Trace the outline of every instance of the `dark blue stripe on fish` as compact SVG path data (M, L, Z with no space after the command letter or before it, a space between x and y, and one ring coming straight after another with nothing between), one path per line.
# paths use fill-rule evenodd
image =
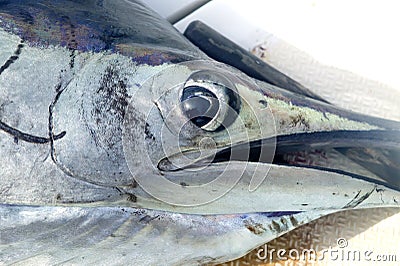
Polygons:
M63 0L39 0L35 1L29 0L0 1L0 28L13 34L17 35L29 45L42 48L50 45L55 46L61 46L66 48L83 52L99 52L103 51L116 52L132 57L133 60L138 59L137 63L156 65L172 61L179 62L196 59L207 58L198 49L187 40L165 20L156 13L138 1L131 1L111 0L107 1L89 0L83 1ZM177 53L163 54L166 50L177 51Z
M270 218L277 217L288 216L293 215L304 212L302 211L280 211L276 212L261 212L245 214L240 215L240 218L245 219L252 215L253 214L258 214L267 217L272 217Z
M25 133L18 130L0 121L0 131L3 131L9 134L14 137L14 140L17 144L19 140L20 140L31 143L40 144L45 144L50 142L51 140L48 138L40 137ZM64 131L59 134L55 135L54 136L54 140L58 140L62 138L66 135L66 131Z
M258 214L268 217L279 217L293 215L303 212L301 211L283 211L279 212L262 212Z
M293 215L303 212L301 211L282 211L280 212L258 212L255 214L258 214L267 217L271 217L271 218L275 217L279 217ZM240 215L240 218L245 219L255 213L252 213L248 213Z
M17 60L18 60L19 56L21 53L21 51L24 46L21 42L20 44L18 44L16 51L15 50L14 55L10 56L10 57L0 68L0 75Z

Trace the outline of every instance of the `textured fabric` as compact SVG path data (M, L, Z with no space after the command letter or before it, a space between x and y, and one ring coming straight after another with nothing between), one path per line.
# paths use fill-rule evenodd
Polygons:
M252 52L263 60L300 83L310 90L326 100L337 106L357 112L361 113L393 120L400 120L400 89L389 86L382 82L370 79L356 74L349 70L340 69L334 66L324 65L311 56L292 45L272 35L268 40L254 48Z
M344 211L326 216L315 221L302 226L268 243L267 242L268 251L282 249L286 251L285 255L289 259L277 259L277 252L273 252L272 261L268 255L266 259L259 259L257 255L260 248L265 249L265 246L261 246L240 259L224 264L223 265L284 265L375 265L379 259L386 259L385 265L398 265L400 261L400 244L399 240L400 232L398 225L400 221L400 210L393 208L381 208L377 209L371 209ZM304 260L301 256L303 251L314 249L317 254L317 258L321 258L321 260ZM292 250L296 250L300 253L300 258L296 260L291 260L288 254ZM327 250L323 259L322 258L324 250ZM297 254L292 251L293 257ZM261 251L259 255L264 255Z

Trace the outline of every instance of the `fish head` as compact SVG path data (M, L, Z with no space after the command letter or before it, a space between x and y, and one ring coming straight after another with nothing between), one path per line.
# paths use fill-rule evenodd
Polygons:
M214 199L226 193L239 179L232 177L232 171L245 170L243 162L255 154L250 154L250 146L246 150L246 145L253 141L268 139L269 146L261 152L263 163L272 163L275 147L274 143L276 134L275 123L271 110L268 106L266 97L253 80L234 68L213 61L191 61L169 67L147 80L134 96L127 109L124 125L123 143L126 159L134 177L145 190L153 188L156 195L160 187L180 191L185 194L174 198L183 200L179 202L167 200L171 203L181 205L203 204L211 200L207 193L212 193ZM217 154L242 143L241 148L230 153L231 161L215 163ZM200 195L193 194L191 187L195 190L199 190Z
M315 169L295 167L299 160L285 159L283 166L279 158L293 152L320 153L317 161L325 158L324 152L346 147L353 147L354 140L358 138L365 144L364 135L371 136L374 132L387 126L380 120L370 120L313 99L291 93L251 78L234 68L214 61L190 61L168 67L148 79L132 98L125 115L123 126L123 146L125 158L132 176L145 191L159 201L168 204L158 208L170 210L166 205L174 205L173 209L185 212L206 213L233 213L261 211L303 211L317 208L336 209L345 207L351 199L346 199L350 193L356 195L361 188L365 195L376 189L377 180L372 178L365 181L351 174L339 174L326 168L320 170L317 163ZM338 198L337 192L342 185L349 191ZM154 208L152 204L141 202L140 206ZM333 156L326 161L333 162L338 159ZM311 166L308 164L298 164L297 166ZM288 203L276 205L276 201Z

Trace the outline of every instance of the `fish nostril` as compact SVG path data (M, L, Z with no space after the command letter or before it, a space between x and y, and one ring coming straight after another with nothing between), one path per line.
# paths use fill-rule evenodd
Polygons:
M199 143L199 150L201 151L205 151L216 150L217 146L215 140L210 137L205 137L201 139Z

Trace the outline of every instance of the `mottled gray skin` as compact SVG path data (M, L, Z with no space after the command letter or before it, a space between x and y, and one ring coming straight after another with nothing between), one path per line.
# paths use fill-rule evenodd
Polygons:
M44 264L69 263L121 263L158 264L167 261L174 264L198 264L232 259L306 222L342 208L396 206L400 200L398 192L385 186L384 177L351 161L328 145L331 159L323 162L327 168L334 168L333 163L339 161L349 169L355 167L356 173L372 179L351 175L296 167L272 165L269 179L254 193L247 192L250 176L246 175L230 193L210 204L189 208L169 205L158 201L138 187L127 164L122 142L124 120L128 108L156 102L163 84L146 87L146 81L160 73L162 81L183 83L192 69L175 64L183 61L207 58L168 24L141 4L134 1L4 1L0 1L0 248L0 262L10 263L18 261ZM340 131L365 132L398 132L398 123L361 116L284 91L264 83L254 86L238 85L240 95L250 106L243 106L239 115L246 123L252 141L277 135L296 139L299 133ZM139 142L145 138L151 150L139 150L140 145L133 145L137 158L148 151L156 163L166 157L158 149L160 141L157 131L164 122L162 110L147 122L145 112L139 108L127 119L134 129L132 138ZM235 132L236 139L229 141L225 131L207 133L197 129L197 139L207 135L217 138L220 149L250 140L241 138L243 132ZM205 177L224 168L225 162L219 162L202 172L196 172L184 178L200 181ZM251 121L250 108L262 118L266 102L274 116L276 127L266 118L256 125ZM398 138L375 140L383 150L399 143ZM248 170L269 171L270 164L250 162ZM172 179L181 177L182 173L165 171L155 173ZM138 158L135 174L150 167ZM305 156L316 156L315 162L321 162L322 157L306 149ZM162 71L176 66L176 75L164 75ZM286 152L286 162L298 163L290 152ZM167 108L174 103L165 100L160 108ZM266 134L255 135L261 125ZM326 143L330 136L318 139L318 143ZM244 162L234 162L234 167L241 168ZM385 167L390 164L384 160L377 165ZM236 76L242 76L235 70L226 68ZM183 152L195 148L188 145Z
M0 61L5 62L0 71L1 90L0 111L2 125L25 134L11 135L6 131L1 131L2 179L1 197L3 202L15 203L90 202L119 197L119 193L114 186L133 184L133 180L124 162L120 144L122 122L126 105L132 95L142 82L158 71L157 65L203 57L203 55L156 14L139 3L126 1L84 1L79 4L72 1L0 1L1 46ZM52 141L60 127L62 132L68 131L67 149L74 154L72 158L67 158L68 163L84 169L83 155L73 148L89 151L90 144L85 142L95 142L95 148L101 151L98 159L89 156L88 162L98 162L104 169L99 169L97 164L88 168L89 175L101 176L104 180L88 183L72 178L56 157L64 154L54 152L57 143ZM68 129L68 125L57 125L57 118L65 116L71 124L81 124L82 128ZM28 143L23 140L25 135L41 137L45 144ZM75 102L62 111L59 106L71 99ZM25 185L14 179L16 175L24 181ZM106 184L111 186L101 188L95 184ZM85 140L86 134L91 134L92 140ZM145 70L140 70L140 65L144 65ZM70 111L76 111L77 118ZM91 150L95 155L100 152ZM36 142L30 138L29 142Z

